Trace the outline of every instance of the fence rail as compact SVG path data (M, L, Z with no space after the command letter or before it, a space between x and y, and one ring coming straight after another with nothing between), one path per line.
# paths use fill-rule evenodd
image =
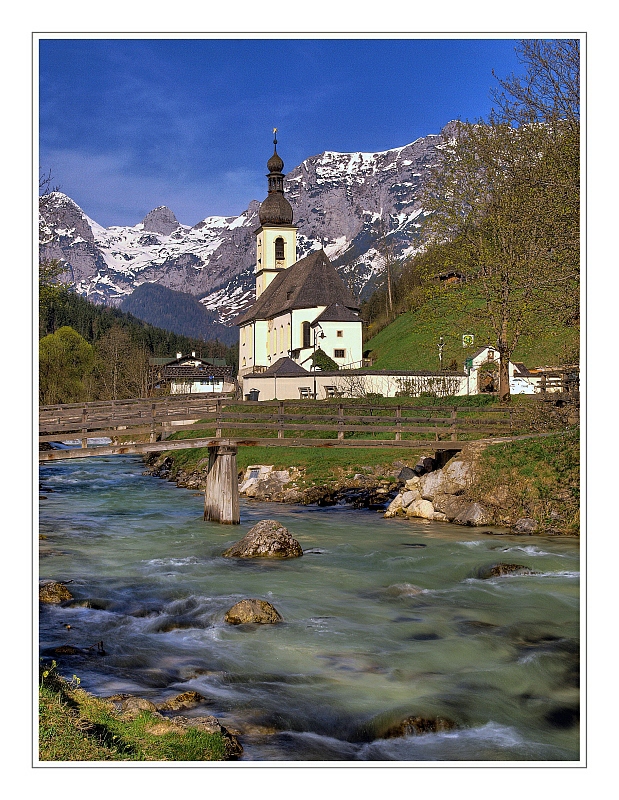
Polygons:
M375 405L340 402L326 403L295 401L240 402L232 399L198 398L186 396L42 407L39 418L39 442L81 440L81 449L99 452L129 452L128 447L135 446L134 452L200 447L205 441L224 440L247 444L326 446L373 446L377 444L411 446L443 442L458 443L477 438L510 435L514 429L515 407L493 408L446 405L438 406ZM55 459L70 451L54 452L41 450L39 460ZM88 447L88 439L111 438L112 445ZM182 436L163 444L176 431Z

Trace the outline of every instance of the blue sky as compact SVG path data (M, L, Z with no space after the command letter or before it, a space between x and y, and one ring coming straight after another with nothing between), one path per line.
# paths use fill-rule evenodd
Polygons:
M366 38L189 39L185 38L40 38L39 43L39 165L93 219L104 226L137 224L152 208L167 204L183 224L194 224L209 215L239 215L252 199L262 200L266 194L266 162L272 151L272 127L278 127L278 148L287 172L306 158L326 150L375 152L400 146L440 130L450 119L475 119L486 116L491 107L490 90L498 85L491 71L502 77L521 71L515 53L516 39L476 38L390 39Z

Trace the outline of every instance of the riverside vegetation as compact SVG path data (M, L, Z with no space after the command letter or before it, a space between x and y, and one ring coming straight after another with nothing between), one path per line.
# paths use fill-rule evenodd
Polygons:
M466 486L458 489L459 501L479 504L489 511L479 523L512 527L521 519L535 520L535 532L575 536L579 531L580 432L575 404L544 398L514 397L516 433L530 437L500 444L475 446L454 458L474 461L475 467ZM302 504L334 505L341 502L382 511L397 494L422 457L432 458L434 451L431 441L422 444L411 442L411 448L360 447L355 449L284 447L239 447L237 458L240 481L252 465L268 465L271 469L259 490L248 491L247 496L257 500ZM204 489L209 455L207 449L189 449L182 451L169 451L146 458L149 472L188 488ZM470 408L471 415L480 404L497 404L491 397L450 398L448 402ZM414 406L433 402L427 398L399 398L393 401ZM192 431L175 433L171 438L202 435ZM383 398L386 411L392 402Z
M153 704L138 698L132 703L125 697L99 699L79 687L80 680L75 674L70 682L56 673L56 661L41 666L39 692L39 760L45 761L211 761L228 759L238 748L234 739L223 729L219 732L208 732L195 727L187 727L185 717L164 717ZM178 708L190 706L192 697L179 699ZM181 720L184 725L176 723L175 719Z

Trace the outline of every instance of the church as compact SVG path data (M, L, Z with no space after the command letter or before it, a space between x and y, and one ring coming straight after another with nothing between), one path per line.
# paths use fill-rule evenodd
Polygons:
M314 352L321 349L339 368L360 366L362 359L362 321L359 315L359 302L348 289L322 248L297 261L297 229L293 221L293 209L284 195L284 164L277 151L277 138L274 138L274 154L267 161L268 193L259 210L260 227L256 231L256 300L253 306L235 321L240 330L239 353L239 382L244 376L271 373L309 375L313 367Z

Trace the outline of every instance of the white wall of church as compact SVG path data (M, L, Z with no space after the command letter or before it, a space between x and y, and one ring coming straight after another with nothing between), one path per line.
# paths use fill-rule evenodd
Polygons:
M362 323L360 319L359 322L320 321L320 325L325 336L324 340L318 337L318 346L340 367L355 364L361 368L362 352Z

